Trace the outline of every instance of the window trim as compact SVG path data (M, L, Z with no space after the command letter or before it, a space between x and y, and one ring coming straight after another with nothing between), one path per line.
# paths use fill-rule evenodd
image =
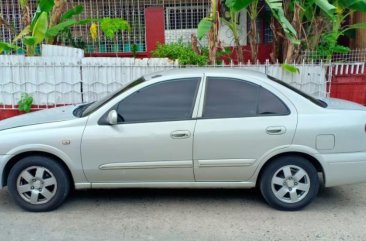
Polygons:
M195 92L193 98L192 106L190 111L190 115L191 116L186 119L172 120L155 120L135 121L123 122L119 122L115 125L137 124L146 123L167 122L184 121L194 120L197 118L193 117L194 113L193 114L196 104L197 106L197 102L200 91L200 87L202 80L202 76L197 76L195 77L183 77L171 79L164 80L150 84L139 89L127 96L126 96L117 103L112 107L104 114L102 116L99 120L98 123L100 125L110 125L106 122L106 118L111 110L115 110L117 111L119 105L122 101L131 96L137 92L155 85L162 84L167 82L171 82L179 80L190 79L198 79Z
M285 116L291 115L291 110L285 102L277 95L270 90L266 88L261 85L247 80L234 77L220 76L205 76L204 81L204 85L203 100L202 109L201 107L200 116L196 118L205 120L210 119L233 119L244 118L263 117ZM234 80L241 82L244 82L251 85L258 86L259 90L258 89L257 100L256 113L257 114L248 116L226 117L204 117L205 110L207 98L207 91L208 83L210 78L222 78ZM261 93L261 89L267 90L268 91L274 95L286 108L288 112L285 114L260 114L258 113L260 93Z

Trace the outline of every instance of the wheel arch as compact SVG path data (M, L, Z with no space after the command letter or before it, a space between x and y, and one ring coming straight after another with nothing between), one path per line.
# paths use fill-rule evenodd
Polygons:
M1 183L3 187L7 186L7 181L10 171L15 164L22 159L29 156L41 156L51 158L63 167L67 174L70 179L71 188L74 188L74 178L70 170L70 169L64 160L58 156L54 154L48 152L42 151L24 151L26 152L19 153L11 158L6 164L3 170Z
M281 157L288 156L298 156L302 157L306 159L314 166L316 170L322 174L323 178L323 182L325 183L325 175L324 168L320 161L318 159L311 155L307 153L296 151L289 151L291 152L286 152L277 154L268 159L261 167L257 176L256 181L256 186L258 187L259 184L263 173L267 166L271 163L277 159Z

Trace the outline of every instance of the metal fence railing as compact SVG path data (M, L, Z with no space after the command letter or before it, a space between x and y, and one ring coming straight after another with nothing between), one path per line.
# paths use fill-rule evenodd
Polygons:
M326 61L330 61L334 63L350 63L361 62L366 63L366 49L353 49L346 53L336 53L328 60ZM326 60L327 56L323 55L325 54L318 51L314 51L306 50L301 53L301 59L304 61L308 63L314 62L318 62L322 60Z

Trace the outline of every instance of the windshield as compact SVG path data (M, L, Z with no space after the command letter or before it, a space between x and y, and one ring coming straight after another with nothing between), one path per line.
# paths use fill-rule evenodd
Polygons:
M310 95L282 81L271 76L267 75L268 78L277 83L291 90L307 99L313 103L321 107L325 108L327 107L327 103L324 102L324 101L317 99Z
M78 109L81 108L83 109L75 112L79 113L79 117L83 117L86 116L95 111L108 102L117 96L121 94L135 86L145 81L146 80L142 77L132 82L126 86L124 86L121 88L110 94L99 100L95 102L90 103L85 105L79 106Z

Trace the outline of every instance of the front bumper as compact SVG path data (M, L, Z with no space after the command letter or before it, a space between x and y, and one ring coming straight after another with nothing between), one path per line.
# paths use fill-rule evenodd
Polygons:
M9 155L0 155L0 190L2 189L4 184L3 183L3 175L2 177L6 163L9 158Z
M353 153L346 153L326 154L321 156L325 162L324 168L325 180L325 186L329 187L347 184L350 184L366 182L366 152L357 152Z

